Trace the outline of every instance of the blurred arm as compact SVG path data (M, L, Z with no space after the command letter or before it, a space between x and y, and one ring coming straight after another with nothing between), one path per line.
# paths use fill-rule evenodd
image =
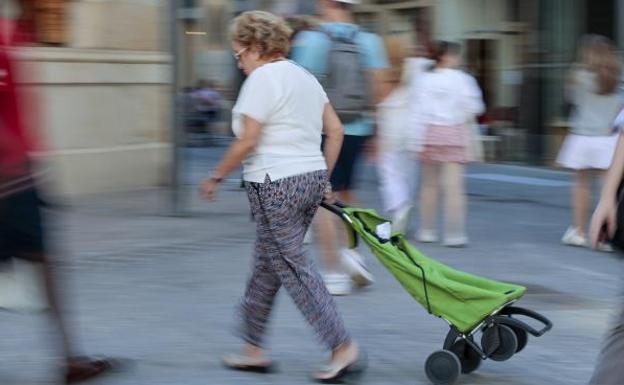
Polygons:
M605 180L601 195L601 200L605 199L609 199L613 200L616 195L618 188L624 174L624 135L620 134L612 163L606 174Z
M483 95L481 90L478 84L475 79L471 76L467 75L467 81L465 86L466 106L465 105L469 120L481 114L485 111L485 104L483 100Z
M323 131L325 136L324 155L326 162L328 171L328 175L331 175L340 153L342 146L344 131L342 124L330 103L326 103L323 113Z
M389 88L386 87L387 69L376 69L369 71L369 77L373 99L374 104L376 105L382 102L389 92Z
M408 149L414 152L420 152L422 145L422 139L424 131L424 127L422 115L422 103L423 85L420 77L416 77L411 80L410 87L408 107L409 111L408 116Z

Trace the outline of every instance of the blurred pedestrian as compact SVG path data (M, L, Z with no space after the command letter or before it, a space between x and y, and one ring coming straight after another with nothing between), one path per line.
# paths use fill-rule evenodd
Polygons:
M331 183L340 200L351 205L356 205L354 177L357 164L364 150L366 142L373 143L374 127L371 117L374 105L379 102L383 71L388 65L382 41L377 35L365 32L355 23L353 9L358 0L318 0L318 6L322 21L316 31L302 31L296 39L292 53L292 58L315 75L327 91L329 98L345 128L345 134L343 144L337 164L331 176ZM350 277L358 286L367 286L373 282L373 277L366 267L361 255L354 250L343 247L346 243L345 234L338 219L331 213L320 210L315 221L315 229L321 248L324 265L324 279L328 289L334 295L345 295L350 293L351 287Z
M622 182L624 175L624 136L621 132L624 121L624 112L618 118L616 124L618 128L616 149L610 167L606 173L600 199L592 217L589 231L592 248L598 248L615 234L616 228L621 227L622 223L617 223L618 204L623 204L617 199L618 188ZM595 367L594 372L590 381L590 385L621 385L624 378L624 331L624 303L620 307L619 314L614 324L609 328Z
M411 58L411 49L409 40L404 35L392 35L384 39L385 46L390 64L390 68L384 80L382 91L382 101L378 104L377 119L377 147L376 161L379 179L381 196L384 210L392 216L393 231L405 232L409 222L413 199L413 190L417 176L417 165L409 153L409 141L410 137L408 120L409 86L410 77L419 63Z
M199 81L197 86L192 95L195 104L195 108L203 118L205 122L205 125L209 125L210 123L214 122L217 117L221 107L222 97L213 81L206 80L205 79Z
M437 226L438 198L442 190L444 198L444 245L452 247L466 246L468 242L465 226L466 202L464 183L465 164L469 161L469 143L471 136L470 124L475 116L483 112L484 105L481 91L475 79L460 69L461 63L461 48L459 44L442 41L437 44L432 68L414 81L411 105L413 115L410 119L415 131L423 130L419 136L421 141L418 145L419 157L421 163L420 184L420 227L416 238L421 242L438 242Z
M358 362L360 355L358 347L349 336L338 313L333 299L325 287L318 271L305 255L303 248L303 237L321 201L334 199L327 175L333 169L341 147L343 129L322 87L314 77L301 67L285 58L288 51L291 30L281 18L266 12L253 11L244 13L233 21L231 28L232 47L239 66L248 76L233 109L233 130L238 138L232 145L214 170L212 176L202 183L202 192L205 198L213 200L221 180L243 161L243 174L253 216L257 223L254 265L241 305L242 324L241 333L245 343L242 353L225 357L224 364L235 370L268 371L273 364L266 356L266 331L269 318L277 291L283 286L325 346L333 351L329 365L313 375L318 380L335 380L362 369ZM324 132L326 140L324 155L321 151L321 136Z
M589 35L582 38L580 43L578 63L574 65L569 77L566 94L573 107L570 123L571 131L566 138L561 148L557 161L561 165L575 171L575 179L572 191L573 224L568 228L562 238L564 244L574 246L588 246L585 229L587 224L591 195L592 180L601 178L611 162L617 141L617 134L612 134L611 123L622 106L623 100L618 93L621 71L621 64L615 47L611 41L605 37L596 35ZM612 250L608 244L601 244L600 249L604 251Z
M46 242L47 229L42 211L42 205L37 186L37 174L34 160L30 156L30 152L36 149L38 140L34 131L28 123L33 122L34 107L32 99L23 97L16 85L17 73L20 67L11 55L12 36L7 34L7 20L0 18L0 263L3 271L10 270L16 266L27 265L32 267L22 271L30 274L15 275L14 278L24 280L19 287L32 293L37 291L34 287L39 285L43 288L40 303L51 310L50 314L59 337L60 349L64 357L63 372L65 383L73 383L93 378L102 374L112 367L111 362L105 359L92 359L78 355L69 332L71 329L63 315L57 279ZM32 300L39 300L32 296L24 297L23 293L3 293L3 297L13 294ZM14 32L22 38L33 35L19 30ZM29 23L10 23L22 27ZM29 307L34 304L17 304Z

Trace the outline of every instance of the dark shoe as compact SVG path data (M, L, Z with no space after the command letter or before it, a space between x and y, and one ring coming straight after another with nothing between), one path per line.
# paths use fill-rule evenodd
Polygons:
M97 359L86 357L73 357L69 359L66 367L65 382L67 384L72 384L93 379L102 375L110 371L115 366L111 360L103 358Z
M238 354L232 354L223 358L222 361L225 367L234 370L258 373L272 373L276 371L276 366L271 361L254 359L254 358Z

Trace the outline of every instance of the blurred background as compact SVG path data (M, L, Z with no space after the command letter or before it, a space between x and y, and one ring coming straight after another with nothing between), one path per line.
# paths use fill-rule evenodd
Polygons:
M297 29L314 28L315 1L295 0L180 0L172 2L160 0L137 0L81 1L42 0L34 2L37 45L23 50L24 61L37 65L36 75L28 83L41 89L45 99L44 110L45 130L54 151L53 159L60 173L58 189L65 195L168 184L172 178L171 167L184 170L183 158L176 160L170 144L197 146L219 145L229 136L229 112L242 78L235 65L227 37L227 25L233 16L249 9L266 9L287 17ZM463 43L466 69L475 76L484 92L488 111L480 118L486 161L552 165L566 131L569 108L563 97L565 76L575 58L578 38L585 33L597 33L613 39L620 48L624 47L624 28L619 21L624 13L624 3L620 0L366 0L356 7L357 20L364 28L382 35L408 33L417 49L439 38ZM172 80L178 97L181 135L172 135ZM2 10L5 16L16 16L20 9L10 0L4 0ZM196 107L192 93L198 90L209 105ZM172 49L177 63L174 77L171 62Z
M49 202L70 202L72 210L55 211L53 250L63 256L66 287L81 328L77 331L88 351L129 358L136 363L135 371L96 382L100 384L304 384L313 360L324 360L311 334L289 300L281 300L275 315L275 361L285 362L283 373L261 378L234 374L221 369L218 357L239 342L230 336L233 310L245 285L253 239L253 227L239 173L226 180L217 203L207 204L197 198L197 183L210 172L232 139L229 114L244 76L237 68L227 36L229 20L245 10L264 9L285 16L297 30L313 28L318 21L314 0L29 0L35 41L14 51L21 64L20 88L36 92L39 127L46 143L40 153L49 167L46 196L64 198ZM478 80L488 109L479 120L485 162L469 165L466 176L471 243L465 250L418 244L424 253L460 269L527 286L528 293L521 303L553 319L556 328L507 364L488 364L478 373L466 378L462 384L585 385L591 375L603 333L620 301L621 261L612 254L561 246L561 235L570 220L571 173L557 168L555 160L569 128L571 108L564 98L564 81L576 57L579 37L590 32L610 37L624 51L624 0L365 0L354 8L359 25L380 35L401 34L410 37L414 52L426 53L436 39L462 42L465 68ZM422 311L377 262L370 264L377 280L373 288L338 300L348 326L370 352L371 367L363 384L429 383L421 368L428 354L440 348L447 325ZM31 322L12 314L2 314L3 346L0 350L0 384L48 384L52 352L41 349ZM380 207L374 167L366 163L360 173L359 199L365 207ZM14 0L0 0L1 15L15 19L23 12Z

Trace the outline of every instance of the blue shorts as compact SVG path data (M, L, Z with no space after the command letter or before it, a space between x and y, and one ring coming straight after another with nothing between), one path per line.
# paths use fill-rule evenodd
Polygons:
M363 152L365 143L369 137L367 136L349 135L344 135L343 143L340 154L334 169L330 178L331 183L334 191L346 191L354 189L354 176L357 162L358 162ZM323 137L322 147L324 145L325 137Z
M4 261L10 258L19 258L35 262L41 262L44 258L44 241L41 208L41 201L35 187L0 199L0 261Z

